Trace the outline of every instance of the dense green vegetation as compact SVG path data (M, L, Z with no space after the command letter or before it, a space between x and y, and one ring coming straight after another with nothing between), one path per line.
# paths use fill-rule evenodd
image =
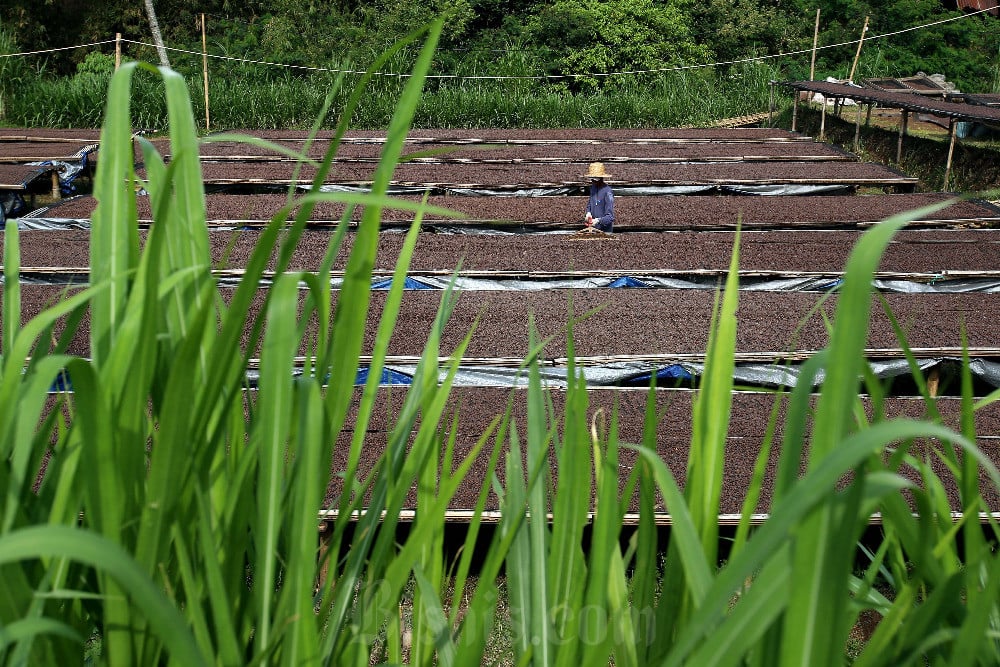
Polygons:
M171 67L187 76L191 88L201 87L201 11L206 14L208 52L221 57L210 59L210 107L219 127L309 126L339 70L365 70L391 43L439 14L445 17L442 45L434 55L425 98L414 120L417 125L656 125L691 124L764 109L768 99L768 78L808 78L816 8L822 9L819 45L816 76L847 77L855 54L857 41L866 16L872 19L855 77L941 73L965 91L1000 91L1000 20L987 16L971 17L881 39L872 37L962 15L937 0L898 0L878 3L859 0L603 0L432 0L380 0L368 3L283 0L279 2L158 0L156 10L167 47L195 52L168 51ZM102 93L112 70L112 44L16 58L20 62L0 64L0 93L8 102L0 124L97 125ZM155 63L157 59L142 3L115 0L104 3L68 3L13 0L0 6L0 54L109 41L122 32L126 57ZM353 125L385 127L402 82L389 76L377 85ZM166 117L138 81L137 107L147 127L163 127ZM412 66L418 49L404 47L385 63L383 72L406 73ZM785 53L757 64L676 70L682 68ZM521 78L469 79L480 76Z
M383 194L413 118L438 31L432 30L393 115L371 193L305 194L276 215L262 236L233 295L223 300L211 273L195 122L182 76L160 69L174 158L167 166L148 142L142 143L155 222L139 247L130 92L141 66L128 63L111 80L96 183L89 283L21 327L17 225L5 230L0 420L0 658L13 665L76 665L86 649L97 665L473 665L839 665L858 615L871 611L885 619L857 655L857 665L994 664L1000 659L1000 525L980 523L984 487L1000 488L1000 472L975 446L975 412L1000 399L1000 391L974 401L969 370L964 369L960 432L946 427L914 361L913 378L927 408L923 420L885 417L884 390L863 361L874 271L893 234L910 219L944 205L887 220L865 234L849 259L831 327L830 346L805 363L798 389L775 395L775 408L732 546L720 566L718 516L736 349L738 244L711 330L683 491L654 449L658 414L650 400L643 443L619 441L616 414L591 419L587 390L572 364L573 313L567 313L569 371L562 415L552 410L533 354L525 362L527 419L516 423L504 405L470 452L460 455L446 398L464 348L441 350L439 337L453 302L447 291L417 371L388 435L385 452L369 475L357 474L374 398L424 208ZM316 273L284 273L313 205L321 199L365 206L340 290L331 290L330 270L352 214L347 211ZM379 324L366 386L356 389L382 207L405 206L416 211ZM476 459L489 462L479 502L460 556L448 563L442 550L448 501ZM474 574L473 557L487 493L500 497L504 516ZM320 551L316 523L332 474L344 481L326 551ZM772 452L779 464L770 517L755 530L749 524ZM885 537L856 570L855 545L873 512L881 512ZM90 318L90 359L66 355L68 340L86 310ZM653 512L658 500L668 508L674 524L666 554L660 553ZM953 516L932 461L941 461L961 494L961 514ZM397 534L398 510L416 485L418 514L409 531ZM277 274L259 313L250 307L261 277L274 260ZM622 512L635 493L639 499L639 528L623 541ZM321 183L351 112L346 109L318 176ZM350 450L344 469L328 469L337 438ZM258 389L245 392L246 370L260 351ZM498 631L511 636L504 655L484 655ZM363 103L366 80L347 94L347 108ZM48 393L59 376L71 380L73 393ZM619 465L625 449L638 457L634 468ZM293 374L302 348L308 349L304 373ZM819 395L809 393L819 374L825 375ZM351 521L362 502L371 511ZM863 377L866 405L857 395Z

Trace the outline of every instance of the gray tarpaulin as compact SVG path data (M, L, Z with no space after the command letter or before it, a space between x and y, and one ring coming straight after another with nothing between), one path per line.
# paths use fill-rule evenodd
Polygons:
M52 166L57 167L60 186L60 190L63 195L71 195L76 189L74 182L87 166L87 159L85 153L78 163L71 163L63 161L52 160L39 162L29 162L28 165L45 166ZM98 144L94 144L92 149L96 149Z
M453 279L450 275L427 275L415 274L408 277L419 281L421 289L444 289L451 283L455 289L467 291L538 291L556 289L588 289L603 288L626 289L719 289L723 275L702 275L650 276L625 274L598 276L532 276L518 277L458 276ZM1000 279L962 279L925 282L898 280L876 280L872 283L877 290L887 293L946 293L969 292L1000 293ZM830 276L779 277L742 276L738 288L743 291L803 292L824 292L838 289L843 278L835 274ZM87 281L86 273L68 270L42 273L22 270L21 283L62 285L70 283L79 284ZM220 275L217 280L220 286L235 287L242 280L240 275ZM335 290L341 287L343 278L333 277L330 284ZM373 289L382 288L380 284L386 278L376 278L373 283ZM269 279L261 280L262 287L268 285Z
M31 230L41 231L46 230L56 231L68 229L90 229L91 225L90 219L47 218L43 217L23 217L17 219L18 229L22 231Z
M823 185L775 184L777 185L726 185L719 188L723 193L730 194L761 195L771 196L778 195L806 195L829 194L848 194L854 191L854 186L836 185L837 184Z
M588 386L595 387L627 385L632 386L647 386L649 374L666 367L663 363L636 361L594 366L577 366ZM733 379L738 384L766 387L794 387L797 383L801 368L799 364L750 363L735 365ZM525 370L507 366L464 366L459 369L454 381L455 386L527 387L527 376ZM906 359L870 360L870 366L875 376L884 379L910 375L911 369ZM982 359L972 359L969 364L971 373L994 387L1000 387L1000 363ZM539 369L542 382L551 387L566 387L567 368L560 366L544 366ZM960 364L960 359L941 357L915 360L917 365L924 372L945 362ZM700 377L704 371L704 364L683 362L666 365L682 369L690 377ZM390 369L405 376L412 376L416 371L416 365L391 365ZM823 382L824 374L817 375L817 383ZM442 371L441 380L445 379L446 371ZM659 381L659 386L665 386L665 382Z
M907 292L911 293L924 292L947 293L979 292L992 293L1000 292L1000 281L988 279L943 279L941 280L933 280L927 283L898 280L874 280L873 284L878 290L893 292Z
M677 386L668 378L676 378L683 384L703 375L705 364L684 362L678 363L658 363L646 361L621 362L597 366L578 366L588 387L647 387L652 372L665 379L657 381L660 387ZM527 388L527 370L510 365L461 365L454 378L453 386ZM800 365L752 363L735 365L733 378L736 384L768 388L794 388L800 374ZM417 369L415 364L389 364L383 368L381 385L409 385ZM972 359L970 363L970 370L974 376L995 387L1000 387L1000 363L983 359ZM876 376L884 379L909 375L911 371L906 359L873 361L869 363ZM564 366L542 366L539 371L543 385L550 388L566 388L568 368ZM918 359L916 365L924 372L942 363L958 365L962 361L956 358ZM248 386L255 387L259 380L259 371L251 369L245 373ZM357 373L355 384L364 384L368 376L368 369L362 366ZM440 379L445 380L448 371L442 369ZM824 376L821 372L817 377L817 384L822 382ZM302 368L292 372L297 377L302 375ZM66 391L68 387L57 387L52 391Z
M854 187L835 184L781 184L759 185L705 184L662 184L632 185L610 183L616 195L685 195L718 192L729 194L760 195L809 195L853 192ZM544 186L510 189L485 186L463 187L444 184L429 184L425 186L414 186L406 185L390 186L388 194L421 194L425 192L436 194L480 196L513 196L526 197L572 195L583 195L587 194L586 185ZM327 184L320 187L320 192L369 192L369 188L365 186ZM299 189L310 190L309 184L303 184Z

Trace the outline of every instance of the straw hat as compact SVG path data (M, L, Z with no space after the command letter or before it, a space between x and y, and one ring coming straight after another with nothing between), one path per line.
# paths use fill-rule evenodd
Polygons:
M604 164L601 162L594 162L589 165L588 172L583 176L588 179L606 179L611 177L611 175L605 171Z

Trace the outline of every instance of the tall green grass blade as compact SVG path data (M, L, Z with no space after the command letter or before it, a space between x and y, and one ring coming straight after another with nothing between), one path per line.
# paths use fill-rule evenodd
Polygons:
M619 459L618 416L616 407L612 415L606 436L603 423L598 424L598 414L593 419L591 429L591 439L595 455L596 509L589 552L584 608L588 614L593 613L607 615L609 611L609 583L613 577L612 560L621 558L619 540L622 523L618 493ZM614 647L614 634L607 633L590 641L580 657L584 665L607 664Z
M119 322L124 308L130 274L138 256L138 233L131 222L137 218L135 198L131 185L134 181L132 135L130 111L130 86L137 63L124 63L112 78L108 93L104 124L101 133L102 156L94 181L94 196L98 203L93 215L90 249L90 284L108 284L108 290L94 297L91 306L91 355L99 368L116 345Z
M739 232L737 228L732 256L720 308L714 316L709 338L706 367L701 387L694 400L691 450L689 454L685 495L690 504L692 518L700 532L703 549L710 565L715 562L718 548L718 516L732 396L736 333L736 312L738 304Z
M192 537L200 550L200 562L202 569L207 601L210 607L211 623L215 630L215 646L214 653L222 664L230 665L240 663L242 648L232 609L237 603L235 592L227 589L223 567L226 563L225 556L229 553L245 553L247 548L237 549L241 545L235 541L224 544L226 549L232 549L232 552L218 548L218 537L213 537L212 533L210 504L203 493L197 494L198 512L197 526Z
M48 396L48 391L62 371L69 358L61 355L45 357L33 364L31 373L24 378L15 417L17 421L14 431L12 448L6 466L0 469L0 481L4 482L4 497L0 503L3 511L0 535L14 528L17 517L35 502L35 493L32 488L35 475L42 463L50 431L39 427L39 421Z
M381 210L379 206L366 206L355 237L354 249L345 269L344 280L335 315L333 338L337 343L333 350L330 383L335 386L348 386L356 375L360 353L363 328L349 326L349 316L340 312L349 306L353 313L367 312L371 276L377 244ZM441 23L437 22L428 27L426 39L405 86L388 129L382 155L373 175L371 191L382 196L386 191L414 114L441 30ZM342 422L347 406L347 396L332 392L328 394L327 406L331 421L335 427ZM412 33L411 39L422 33L422 29Z
M0 657L12 645L31 640L36 637L44 635L56 635L77 643L82 653L84 638L71 627L63 623L47 618L34 618L16 621L0 628Z
M3 255L3 276L4 280L2 322L2 348L0 352L5 360L12 352L14 339L21 325L20 255L19 233L16 221L8 220L5 224Z
M6 535L0 543L0 565L47 557L63 557L96 568L112 577L148 620L153 631L164 645L169 647L171 660L177 664L197 666L209 664L199 650L185 619L163 593L120 546L100 536L70 527L49 525L23 528Z
M254 586L261 615L255 634L255 648L261 655L267 651L272 638L276 592L278 588L278 543L281 524L286 518L282 510L282 497L285 492L285 465L293 408L293 362L298 349L297 322L297 281L294 276L283 276L274 284L268 310L268 326L261 358L260 385L258 405L260 426L253 436L259 438L260 463L258 467L256 520L255 528L258 532L254 570Z
M420 606L424 618L420 620L428 625L427 636L439 664L445 667L450 667L456 664L456 647L451 637L450 628L443 610L442 603L436 585L429 580L422 567L416 565L412 571L420 594L428 603Z
M774 404L769 415L760 451L755 461L753 472L742 507L741 517L730 553L739 553L749 537L753 516L756 512L764 489L766 472L771 460L772 445L774 441L780 410L785 401L780 394L776 394Z
M528 573L528 595L527 606L519 610L526 618L531 633L526 639L533 645L533 664L546 666L551 664L553 657L554 640L552 636L549 597L548 553L551 539L547 519L549 510L548 495L548 485L549 475L544 472L550 465L548 455L552 436L549 432L545 400L542 393L541 380L537 359L532 357L528 370L526 453L530 483L526 490L529 514L526 536L527 549L522 555L528 569L521 574ZM529 315L529 349L536 348L536 337L533 316Z
M844 639L824 630L832 623L839 624L845 617L847 598L845 591L850 572L850 557L854 542L845 542L846 537L857 530L858 517L847 514L837 516L832 503L799 530L792 556L793 575L796 582L785 619L785 629L781 660L784 665L830 665L841 649L837 643ZM826 378L819 398L809 453L810 466L822 460L837 448L847 432L857 392L857 382L862 373L871 306L871 281L885 248L892 236L910 220L941 208L935 206L888 219L866 233L851 252L845 271L845 279L839 295L834 326L831 334Z
M741 596L735 608L727 620L725 631L713 633L711 641L704 642L699 650L688 658L688 664L698 664L722 667L741 664L784 610L792 583L783 558L775 557L766 562L756 579Z
M294 499L288 520L289 551L286 588L288 599L283 604L284 618L295 619L293 632L289 640L289 647L285 654L285 663L291 665L318 660L319 635L315 617L313 589L315 585L318 549L315 519L321 506L328 476L328 463L322 460L323 442L322 400L317 381L300 381L296 386L297 422L297 439L294 490L288 496Z
M567 331L567 387L565 392L561 442L557 442L554 448L558 474L552 502L551 547L549 551L548 584L551 591L550 614L552 618L552 630L557 648L556 665L573 665L579 660L575 638L579 636L580 612L585 591L580 582L585 580L587 570L583 548L584 529L589 521L590 495L582 490L592 488L592 460L587 418L589 400L585 383L575 364L574 315L570 302Z
M975 451L974 445L947 428L929 423L910 420L897 419L876 424L843 440L836 450L820 461L789 489L781 500L774 503L769 519L757 529L742 551L727 563L711 583L698 608L672 648L668 664L683 664L692 649L714 631L733 595L742 589L747 577L752 576L780 551L781 545L789 540L812 513L832 498L836 500L837 482L847 473L892 442L918 437L934 437L960 445L968 451Z
M639 527L633 538L635 545L635 556L631 595L632 608L639 618L636 630L638 644L641 648L640 659L645 664L651 657L656 635L656 584L660 581L658 531L655 520L656 486L648 464L641 460L636 463L639 472ZM650 387L647 396L642 441L642 446L649 451L656 451L657 428L660 421L656 405L656 391L655 374L652 374Z
M517 610L512 619L515 655L526 656L532 649L531 638L533 631L530 618L531 606L531 566L530 535L519 521L517 528L507 527L513 537L504 565L506 574L506 586L511 609ZM505 474L506 486L503 505L505 524L510 524L514 512L521 508L527 509L528 497L518 431L515 424L511 424L509 432L509 443L505 465Z

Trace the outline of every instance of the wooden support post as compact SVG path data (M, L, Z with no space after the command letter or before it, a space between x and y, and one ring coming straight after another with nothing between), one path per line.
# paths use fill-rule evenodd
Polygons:
M769 81L769 101L768 122L768 126L771 127L773 126L772 118L774 110L774 81Z
M937 397L940 381L940 376L938 368L935 366L929 371L926 383L929 395L933 398Z
M203 52L203 73L204 93L206 133L210 131L209 89L208 69L207 58L207 48L205 22L205 14L201 12L201 25Z
M859 40L856 53L849 75L848 80L853 82L854 76L866 33L868 29L869 21L870 17L866 16L860 39Z
M61 199L61 194L59 174L58 171L53 170L51 173L51 194L53 198L57 199Z
M854 152L857 153L860 146L860 134L862 110L862 103L856 103L857 109L855 127L855 131L853 147Z
M896 161L897 167L901 161L902 148L903 144L903 139L907 132L908 120L908 110L903 109L901 113L901 120L899 129L899 133L897 145Z
M115 70L119 69L121 62L121 32L116 33L115 44Z
M866 127L870 127L871 121L872 109L875 103L869 103L867 109L866 119L865 124Z
M954 117L951 117L949 124L949 147L947 155L946 167L944 177L942 189L947 192L949 185L949 180L952 163L954 149L956 141L956 126L957 124Z
M793 109L791 127L791 131L794 132L797 130L797 119L800 99L801 91L795 90L795 95L793 105Z
M824 97L822 104L821 115L821 123L820 127L819 140L821 141L825 140L826 108L827 110L827 99Z

